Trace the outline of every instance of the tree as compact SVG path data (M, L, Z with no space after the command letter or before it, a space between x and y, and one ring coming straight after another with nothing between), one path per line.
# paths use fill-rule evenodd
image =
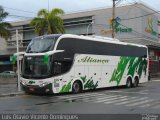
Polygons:
M8 15L8 13L4 11L3 7L1 5L0 7L0 36L3 38L8 39L10 36L10 30L9 32L8 28L11 28L11 24L7 22L4 22L4 20Z
M47 11L46 9L42 9L37 13L37 17L33 18L33 19L30 24L35 28L35 32L39 35L44 35L47 30L47 34L53 34L64 33L64 27L62 18L59 16L64 14L64 11L62 9L56 8L54 9L50 10L52 11Z

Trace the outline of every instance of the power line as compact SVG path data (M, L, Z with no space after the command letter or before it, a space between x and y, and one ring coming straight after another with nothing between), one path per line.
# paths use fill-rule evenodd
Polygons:
M11 17L22 18L34 18L32 17L22 16L16 15L7 15Z
M156 12L151 13L140 16L130 18L126 19L120 19L123 20L128 20L135 19L147 16L157 13L159 13L160 11L156 11Z
M160 11L154 11L154 12L143 15L135 17L124 19L121 20L128 20L135 19L147 16L154 14L159 13ZM133 6L142 10L144 10L142 8L137 6L137 2L134 0L132 0L136 3L133 4Z
M27 11L20 9L11 8L3 6L3 8L14 10L16 11L29 13L34 14L38 14L36 13L31 11Z
M140 35L142 36L140 37L144 37L150 39L156 39L151 37L150 37L144 34L137 31L132 28L132 31ZM94 24L95 25L99 26L103 26L107 24ZM119 24L126 28L129 28L127 26L120 23ZM107 26L108 26L109 25L107 25Z
M124 0L120 0L114 5L116 6L121 2Z

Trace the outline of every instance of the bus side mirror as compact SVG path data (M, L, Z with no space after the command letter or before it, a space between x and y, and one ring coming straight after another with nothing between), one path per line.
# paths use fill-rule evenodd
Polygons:
M45 54L43 58L43 60L44 64L48 64L49 62L49 55L47 54Z

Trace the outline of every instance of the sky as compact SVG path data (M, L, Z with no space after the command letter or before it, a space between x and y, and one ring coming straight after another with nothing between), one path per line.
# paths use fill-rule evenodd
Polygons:
M112 0L0 0L0 4L9 14L8 19L7 17L6 21L14 21L28 19L35 17L38 11L43 8L51 10L51 9L56 8L60 8L64 10L66 14L67 13L70 13L75 12L88 10L93 9L97 9L107 7L111 7L112 5ZM160 0L120 0L119 4L117 5L122 5L129 4L137 2L142 2L146 4L152 8L157 11L160 11ZM49 4L49 8L48 6Z

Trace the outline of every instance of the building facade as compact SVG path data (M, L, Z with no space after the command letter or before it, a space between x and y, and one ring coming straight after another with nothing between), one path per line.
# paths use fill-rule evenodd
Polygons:
M115 38L117 38L122 41L146 45L149 47L150 63L150 70L152 74L160 72L160 18L160 14L159 14L154 10L147 6L141 3L138 3L130 5L117 7L116 10L115 20L116 18L115 26ZM99 9L79 12L67 14L63 15L62 17L64 20L65 32L69 34L88 35L94 35L111 37L112 29L111 31L112 17L112 8L102 8L104 9ZM18 34L20 49L22 51L24 51L32 38L36 37L33 27L30 27L30 20L26 20L28 21L15 22L11 24L15 27L11 28L12 35L11 39L6 41L2 39L0 41L4 44L0 44L1 45L0 47L4 49L2 50L16 52L15 50L16 37L15 30L18 29L19 36Z

